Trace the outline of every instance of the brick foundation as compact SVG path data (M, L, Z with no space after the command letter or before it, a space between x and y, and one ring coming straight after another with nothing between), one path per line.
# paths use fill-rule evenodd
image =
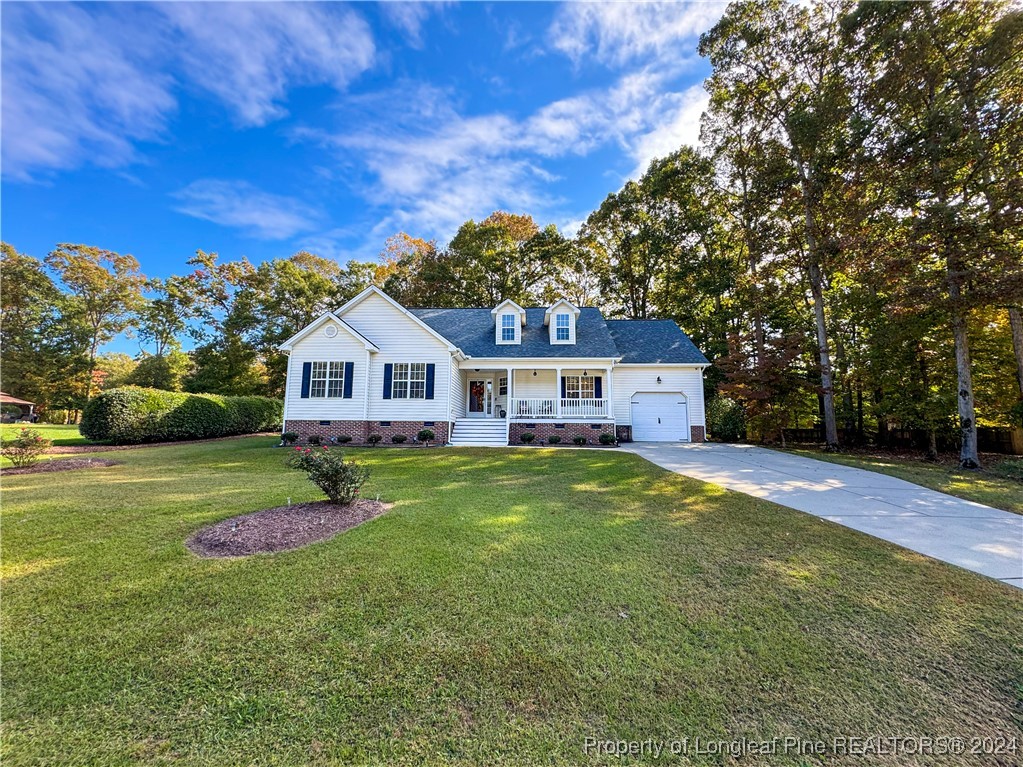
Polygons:
M565 422L562 428L557 428L555 422L546 422L524 423L512 422L509 427L509 445L521 445L521 434L530 432L536 435L535 445L541 441L546 441L549 436L556 435L561 437L561 444L572 445L574 436L582 436L586 438L588 444L599 444L600 435L606 433L613 434L613 424L606 422L600 422L592 424L587 422ZM595 424L599 428L592 428Z
M391 421L389 426L381 426L381 421L337 421L322 422L315 420L287 420L283 432L294 432L300 435L300 442L306 441L311 434L319 435L324 443L343 435L351 436L353 444L366 444L369 434L378 434L382 436L381 446L392 445L391 437L400 434L408 438L406 444L411 444L420 430L426 428L434 432L435 436L434 444L445 444L448 440L448 423L444 421L435 421L431 426L422 421Z
M691 426L691 441L695 443L705 441L705 427L701 426Z

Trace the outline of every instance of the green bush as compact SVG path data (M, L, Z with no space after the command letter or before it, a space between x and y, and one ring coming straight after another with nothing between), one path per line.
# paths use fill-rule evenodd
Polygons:
M535 434L531 432L525 432L521 434L520 439L524 444L529 444L533 442L535 438Z
M375 434L370 434L367 438L368 443L374 446L382 440L382 436L379 434L373 433Z
M560 435L552 435L547 438L548 444L553 445L559 444L562 441Z
M346 444L352 442L352 437L349 435L339 435L336 439L337 443L342 444Z
M391 441L395 444L401 444L407 441L407 437L408 436L404 435L397 434L392 436Z
M31 467L36 464L40 458L49 448L52 444L51 440L45 438L35 429L22 428L19 432L18 436L12 439L6 439L0 440L0 454L9 459L15 468Z
M578 446L582 446L586 444L587 441L586 438L580 435L576 435L578 436L573 437L573 443Z
M435 438L435 434L432 430L428 429L422 429L417 434L417 439L421 442L432 442Z
M321 436L317 434L312 434L307 437L307 441L309 445L320 445L321 441Z
M614 444L615 440L614 435L608 433L604 433L599 436L599 442L603 445L609 445Z
M334 504L347 505L355 499L360 489L369 477L369 471L354 461L345 461L340 451L332 451L325 447L317 449L296 447L290 458L289 462L292 467L307 472L308 479L321 489Z
M191 394L136 387L123 387L102 392L91 400L84 409L79 431L88 439L122 444L202 439L277 430L282 422L283 402L263 397L235 397L206 394Z
M741 404L727 397L719 395L708 400L706 404L708 433L715 438L727 442L743 441L746 437L746 429L745 414Z
M299 438L299 434L290 430L289 432L285 432L281 435L281 439L284 444L290 445L296 442Z

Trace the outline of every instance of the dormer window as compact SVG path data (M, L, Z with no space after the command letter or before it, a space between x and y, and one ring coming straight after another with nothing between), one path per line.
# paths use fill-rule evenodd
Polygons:
M560 341L570 341L570 326L571 318L569 314L566 313L562 314L560 313L556 315L556 336L555 340Z
M495 320L495 343L500 344L521 344L521 329L526 323L525 309L509 299L505 299L490 312Z
M572 345L576 343L576 326L581 310L573 305L565 299L561 299L546 309L544 316L544 323L549 329L550 344Z
M501 314L501 340L504 342L514 342L516 339L517 316L512 314Z

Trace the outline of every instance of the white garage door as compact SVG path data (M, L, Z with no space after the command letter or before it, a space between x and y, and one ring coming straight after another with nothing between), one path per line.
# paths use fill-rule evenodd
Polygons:
M631 399L632 437L634 441L689 441L688 408L685 398L679 393L636 393Z

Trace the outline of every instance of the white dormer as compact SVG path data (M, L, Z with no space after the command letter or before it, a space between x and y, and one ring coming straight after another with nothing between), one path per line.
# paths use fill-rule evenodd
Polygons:
M550 344L576 344L576 322L581 310L564 299L561 299L546 309L544 317L544 324L549 327Z
M495 340L498 345L521 344L522 328L526 323L526 310L508 298L496 306L491 313L495 320Z

